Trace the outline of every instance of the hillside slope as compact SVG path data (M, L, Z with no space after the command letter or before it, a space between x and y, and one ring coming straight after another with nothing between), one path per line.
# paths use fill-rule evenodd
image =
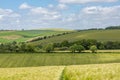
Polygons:
M11 42L13 41L22 42L26 41L35 37L42 36L47 36L55 34L57 34L65 32L66 31L49 30L24 30L22 31L0 31L0 43Z
M95 39L99 41L120 41L120 35L119 37L120 31L120 30L85 30L87 31L82 31L71 33L65 35L52 37L53 38L48 38L46 39L33 42L31 43L34 44L43 44L56 42L60 42L64 40L72 41L76 41L82 39Z

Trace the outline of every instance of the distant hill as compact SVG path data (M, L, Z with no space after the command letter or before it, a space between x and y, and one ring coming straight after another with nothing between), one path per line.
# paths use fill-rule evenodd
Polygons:
M106 29L120 29L120 26L109 26L111 27L106 27Z
M36 41L31 43L32 44L36 45L39 44L44 44L49 43L60 42L64 40L72 41L76 41L82 39L95 39L99 41L120 41L120 30L84 30L82 31L78 31L63 35L59 36L55 36L50 38L45 39Z
M40 36L38 37L47 36L63 33L67 31L63 30L65 31L61 30L54 30L50 29L52 30L23 30L19 31L13 30L8 30L2 31L1 29L0 34L0 43L3 43L15 41L20 42L24 42L31 39Z

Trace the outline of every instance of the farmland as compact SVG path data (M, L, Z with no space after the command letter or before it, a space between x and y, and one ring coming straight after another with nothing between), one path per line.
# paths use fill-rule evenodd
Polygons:
M48 66L34 67L30 67L14 68L0 68L0 80L119 80L120 78L120 63L112 63L108 64L98 64L84 65L80 65L64 66Z
M73 66L69 66L64 69L63 76L63 80L119 80L120 78L120 63L116 64L101 64L89 65L85 65Z
M1 68L20 67L30 67L45 66L54 66L69 65L77 65L90 64L94 64L109 63L119 63L120 61L120 54L118 53L96 53L98 54L92 53L73 53L75 54L71 53L13 53L15 54L11 53L6 53L2 54L1 52L0 57L0 66Z
M31 43L35 45L36 44L44 44L48 43L61 42L65 40L72 41L70 42L77 41L83 39L94 39L100 41L120 41L120 36L119 38L120 30L88 30L84 31L74 32L69 34L58 36L53 37L48 39L42 40L41 40Z
M57 34L62 33L67 31L53 30L28 30L18 31L12 30L14 31L0 31L0 43L3 43L15 41L20 42L24 42L33 38L37 37L48 36Z
M20 68L0 68L0 80L59 80L59 79L61 76L62 71L64 68L64 66L48 66L42 67L44 66L40 67L34 67Z

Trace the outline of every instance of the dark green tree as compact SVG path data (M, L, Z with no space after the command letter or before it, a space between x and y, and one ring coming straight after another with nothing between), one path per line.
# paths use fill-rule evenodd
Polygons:
M53 44L48 44L44 46L44 50L49 53L53 51L54 51L54 47Z

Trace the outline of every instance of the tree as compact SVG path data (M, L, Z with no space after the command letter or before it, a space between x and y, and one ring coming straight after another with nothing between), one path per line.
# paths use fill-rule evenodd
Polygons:
M53 44L49 44L45 46L44 45L44 50L49 53L53 51L54 51L54 47Z
M70 49L74 54L76 50L76 46L77 46L75 43L74 45L70 46Z
M77 45L76 47L76 51L80 52L79 53L83 51L84 50L86 49L81 45Z
M97 50L97 49L96 45L94 45L90 47L90 50L93 52L91 53L95 53Z
M86 49L81 45L80 45L75 44L71 46L70 49L74 54L77 50L80 54L80 52Z
M61 42L61 46L64 47L69 47L69 42L66 40L65 40Z

